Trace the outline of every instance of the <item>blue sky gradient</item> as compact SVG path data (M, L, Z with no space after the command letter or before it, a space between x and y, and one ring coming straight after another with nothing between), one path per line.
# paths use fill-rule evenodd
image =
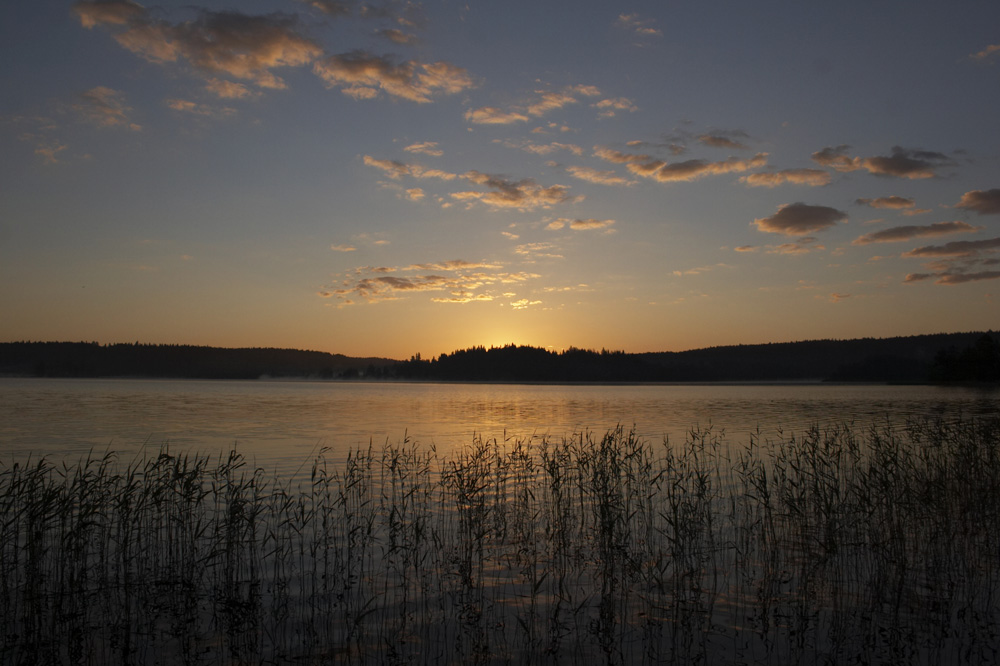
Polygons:
M742 343L898 335L997 328L1000 259L1000 6L995 1L846 3L738 2L383 2L308 0L139 4L128 0L65 1L5 2L0 11L0 147L0 339L125 341L309 348L361 356L430 356L473 345L521 344L657 351Z

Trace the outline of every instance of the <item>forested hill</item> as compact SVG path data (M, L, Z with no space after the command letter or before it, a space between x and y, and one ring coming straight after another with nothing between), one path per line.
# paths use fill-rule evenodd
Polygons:
M997 380L1000 360L1000 336L982 332L912 336L880 339L822 340L786 343L716 347L677 353L645 354L644 358L660 366L681 381L707 381L753 379L758 380L795 380L818 379L834 381L879 381L914 382L952 380Z
M256 379L262 377L308 377L326 379L372 373L396 361L377 358L355 358L323 352L268 348L244 348L236 349L179 345L71 343L67 342L17 342L0 344L0 374L60 377L150 377L228 379Z
M28 342L0 343L0 375L75 377L155 377L241 379L266 377L412 379L453 381L656 382L794 381L807 380L894 382L927 382L1000 381L1000 336L981 332L928 335L879 339L829 340L717 347L678 352L628 354L620 351L594 351L571 348L558 353L535 347L510 345L497 348L474 347L426 360L417 355L405 362L379 358L356 358L322 352L264 348L236 349L175 345Z
M618 351L590 351L571 348L559 353L538 348L510 345L499 348L474 347L428 360L415 357L384 370L397 378L481 381L654 381L665 382L784 381L814 380L890 382L965 381L997 381L1000 377L1000 340L990 332L914 336L879 339L829 340L717 347L680 352L628 354Z

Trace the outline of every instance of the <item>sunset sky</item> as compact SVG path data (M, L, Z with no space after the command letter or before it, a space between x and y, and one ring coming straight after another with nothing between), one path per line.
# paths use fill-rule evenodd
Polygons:
M427 357L475 345L527 344L560 350L569 346L637 352L824 338L877 337L1000 328L1000 2L993 0L807 3L682 1L356 2L352 0L252 0L167 2L16 0L0 3L0 340L67 340L304 348L362 356Z

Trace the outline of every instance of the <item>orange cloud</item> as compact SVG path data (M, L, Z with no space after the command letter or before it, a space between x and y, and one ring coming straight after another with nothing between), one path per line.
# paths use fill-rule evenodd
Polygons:
M725 135L715 134L704 134L697 137L698 142L710 147L719 148L723 148L733 150L742 150L748 147L740 142Z
M578 102L580 96L589 97L600 95L600 91L594 86L578 85L569 87L557 92L538 92L538 98L505 110L490 106L467 110L464 118L469 122L477 124L496 124L505 125L528 121L532 117L539 117L549 112Z
M566 170L571 176L590 183L612 186L629 186L633 185L637 182L620 177L614 171L600 171L589 167L573 166L569 166Z
M390 178L397 180L404 176L408 176L420 179L433 178L448 181L455 180L458 176L452 173L436 169L429 169L418 164L408 164L394 160L377 159L366 154L363 158L364 164L382 170Z
M733 157L723 161L711 162L704 160L696 159L673 163L667 163L657 160L646 163L628 163L627 168L637 175L663 182L690 182L707 176L746 171L750 169L762 167L767 164L767 153L759 153L752 158L748 160Z
M493 191L487 192L470 191L451 193L451 198L469 203L479 202L496 209L506 208L526 211L550 207L570 200L567 187L560 185L545 187L538 185L532 178L514 181L498 176L486 174L476 171L470 171L463 175L463 178L475 184L482 185Z
M519 122L525 122L529 120L528 116L522 113L514 111L507 112L495 107L483 107L476 109L471 109L466 112L464 117L469 122L477 124L497 124L501 125L512 124Z
M863 198L856 199L856 203L880 209L900 209L911 208L916 204L912 199L896 196L890 196L873 199Z
M1000 44L996 44L992 45L989 45L980 51L970 55L971 58L978 60L984 60L997 53L1000 52Z
M462 259L428 264L416 264L403 268L373 267L361 267L349 273L339 286L325 288L318 294L325 298L338 297L341 306L354 304L356 298L372 303L404 299L411 295L425 292L432 294L430 301L441 303L465 303L490 301L500 295L492 292L492 288L507 290L506 285L519 284L541 277L535 274L523 272L511 273L498 270L499 265L481 262L467 262ZM414 273L420 271L441 271L447 274L435 273Z
M124 93L104 86L98 86L80 94L80 102L74 105L74 109L80 113L89 121L101 127L123 127L135 131L141 130L141 126L130 121L129 115L133 108L126 105Z
M124 25L143 16L146 12L145 8L138 4L129 0L94 0L86 2L78 2L72 7L72 11L77 14L83 26L89 29L99 25Z
M834 147L827 147L812 154L812 159L819 164L839 171L846 172L864 169L875 175L912 179L921 179L937 177L937 168L953 165L953 161L942 153L922 150L911 150L896 146L892 148L890 156L878 156L865 158L857 157L849 157L847 153L849 146L841 145Z
M908 257L970 257L975 256L984 251L990 251L1000 248L1000 237L975 241L953 241L941 246L923 246L905 253L901 256Z
M828 172L817 169L800 168L798 169L788 169L775 172L755 173L741 177L740 181L752 187L764 187L773 188L785 184L791 184L811 186L825 186L831 182L831 177Z
M835 225L839 222L847 219L847 214L831 207L810 205L802 203L793 203L780 206L778 212L769 217L755 219L752 224L762 231L772 233L779 233L792 236L809 234L824 230Z
M855 245L864 245L873 243L894 242L904 241L924 237L934 237L958 233L968 233L978 231L983 227L976 227L960 221L942 222L924 226L898 226L863 235L851 242Z
M1000 271L979 271L970 273L958 272L924 273L913 273L909 274L905 277L904 282L911 283L930 279L934 279L936 284L947 285L956 285L971 282L995 279L1000 279Z
M179 99L168 99L166 104L170 109L181 112L208 117L221 118L235 115L237 113L236 109L229 107L214 107L212 106Z
M341 86L344 93L359 99L370 99L376 97L381 90L390 95L418 103L429 103L435 93L453 94L473 87L473 81L466 70L444 62L428 64L411 61L396 63L387 57L374 55L360 50L349 53L331 56L313 64L313 71L331 87Z
M797 239L796 241L768 247L767 253L772 254L785 254L796 255L825 250L825 246L817 244L819 239L810 236Z
M599 117L604 118L614 117L620 111L624 111L633 112L638 111L638 107L628 98L620 97L618 98L610 98L602 100L591 105L599 111Z
M240 99L253 96L260 93L254 93L244 85L239 83L213 78L208 80L206 87L207 90L220 98L227 99Z
M437 142L422 142L418 143L412 144L404 148L404 152L420 153L432 156L439 157L443 155L443 150L439 149Z
M564 150L578 156L583 152L582 148L574 144L554 142L547 144L538 144L528 141L516 141L508 140L502 142L505 146L518 149L530 153L544 156L560 150Z
M988 214L1000 214L1000 188L986 190L976 190L965 192L955 207L973 211L981 215Z

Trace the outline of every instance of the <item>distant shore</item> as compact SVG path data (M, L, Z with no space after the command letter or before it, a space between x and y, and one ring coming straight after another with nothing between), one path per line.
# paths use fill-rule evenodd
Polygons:
M621 351L570 349L559 352L528 346L474 347L426 359L417 354L407 360L350 357L326 352L265 348L224 348L181 345L107 344L80 342L0 342L0 376L39 377L283 380L372 380L563 384L697 384L880 383L885 384L1000 383L1000 337L992 332L968 332L875 339L825 340L705 348L679 352L628 353Z

